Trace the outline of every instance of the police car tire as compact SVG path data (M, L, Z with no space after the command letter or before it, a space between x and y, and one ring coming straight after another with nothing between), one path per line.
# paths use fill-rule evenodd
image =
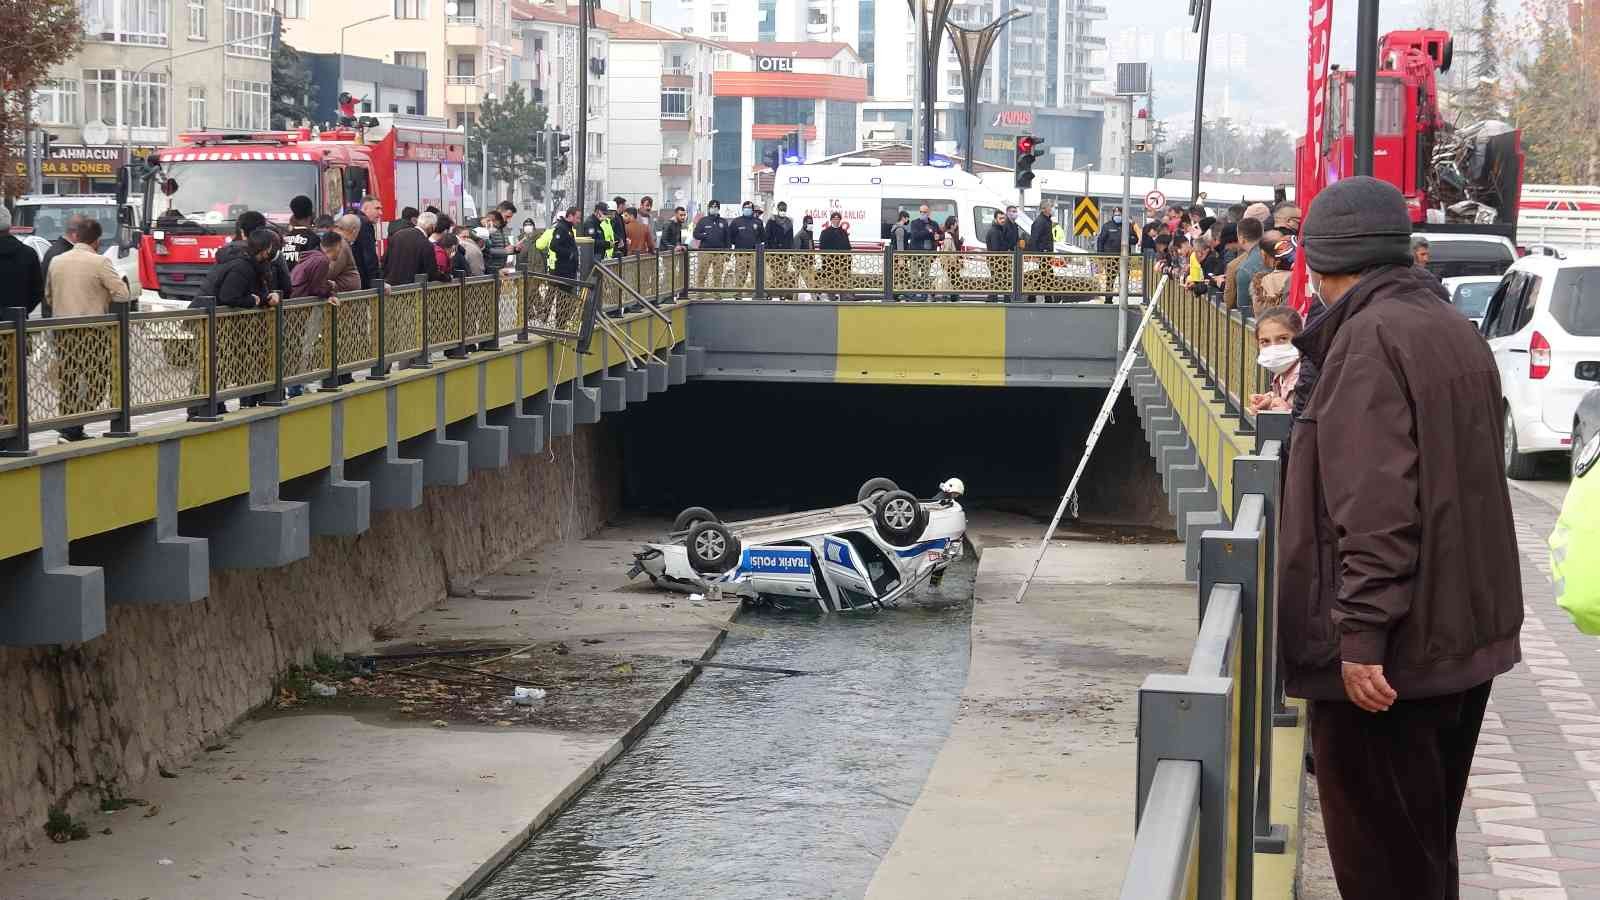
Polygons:
M879 535L892 546L904 547L915 543L920 539L928 524L928 513L914 495L902 490L894 490L879 496L873 518Z
M685 540L690 567L703 574L720 574L733 568L739 560L742 549L738 538L722 523L714 521L702 521L692 527Z
M874 477L865 482L858 491L857 502L863 502L880 492L890 492L898 490L897 484L889 478L883 477Z
M719 522L720 520L716 515L706 508L696 506L684 509L675 519L672 528L673 532L686 531L701 522Z

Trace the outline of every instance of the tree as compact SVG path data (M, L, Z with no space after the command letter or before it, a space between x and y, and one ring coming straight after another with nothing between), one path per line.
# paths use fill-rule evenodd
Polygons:
M6 0L0 7L0 195L11 196L22 193L26 187L26 177L18 173L22 160L14 154L23 147L31 119L31 100L34 92L47 75L51 66L72 56L83 39L78 0Z
M469 180L482 171L482 147L487 144L489 151L489 172L491 182L515 185L525 178L542 183L544 174L542 148L535 139L536 133L544 129L547 121L547 110L542 106L530 101L520 85L512 84L507 87L503 97L483 100L468 142Z
M1215 173L1287 173L1293 170L1294 151L1291 136L1281 129L1271 128L1252 133L1226 118L1204 122L1202 134L1202 170L1208 169ZM1169 148L1174 159L1176 174L1188 173L1193 159L1193 136L1185 134Z
M1532 0L1527 5L1526 25L1531 32L1525 39L1532 51L1515 65L1516 77L1511 93L1512 119L1523 132L1522 142L1526 155L1525 181L1575 184L1600 182L1600 99L1591 88L1600 72L1600 35L1581 28L1576 35L1568 25L1568 9L1563 0Z
M1500 93L1500 58L1497 52L1481 52L1476 55L1472 71L1475 81L1469 92L1466 106L1474 121L1499 118L1503 115ZM1480 19L1474 34L1475 42L1479 48L1491 48L1499 46L1502 38L1498 14L1498 0L1483 0L1483 7Z
M271 62L272 93L271 110L271 127L275 129L285 129L302 122L312 121L315 116L310 104L311 84L311 74L308 66L301 54L292 46L280 42Z

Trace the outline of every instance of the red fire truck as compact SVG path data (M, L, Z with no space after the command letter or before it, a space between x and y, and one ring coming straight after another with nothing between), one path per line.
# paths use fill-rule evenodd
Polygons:
M439 118L381 114L361 117L356 128L247 133L203 132L181 134L177 145L150 154L143 172L144 206L139 277L146 289L158 289L163 298L191 300L199 291L218 250L231 239L236 217L249 209L261 212L272 224L288 223L290 199L300 194L310 198L317 213L335 216L355 207L368 195L381 199L385 218L393 219L403 207L436 207L459 221L463 211L464 135ZM386 232L378 222L380 240Z
M1446 122L1439 108L1437 74L1450 70L1454 48L1448 31L1414 30L1387 33L1380 41L1374 124L1374 176L1397 186L1405 196L1414 221L1420 229L1447 231L1461 227L1513 236L1518 212L1524 158L1519 131L1499 122L1484 122L1458 127ZM1324 185L1355 173L1354 108L1356 72L1335 67L1329 77L1324 129L1325 145L1316 149ZM1313 199L1307 185L1299 185L1296 199L1307 206ZM1303 140L1297 152L1308 152Z

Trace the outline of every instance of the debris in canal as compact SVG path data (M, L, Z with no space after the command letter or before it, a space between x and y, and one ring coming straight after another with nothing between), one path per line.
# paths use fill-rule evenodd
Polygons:
M808 676L820 674L815 672L759 665L754 665L712 662L703 660L681 659L680 664L698 668L712 668L725 669L791 676Z

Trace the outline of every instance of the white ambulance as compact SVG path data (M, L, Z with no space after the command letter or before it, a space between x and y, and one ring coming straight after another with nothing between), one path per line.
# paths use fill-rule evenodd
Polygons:
M881 248L901 209L916 217L921 204L928 203L933 220L942 226L947 217L957 215L964 249L981 250L995 211L1004 211L1009 201L973 175L956 168L886 164L871 158L846 158L835 163L780 166L774 178L774 202L787 202L787 214L799 229L806 215L813 217L813 236L819 235L834 211L840 213L855 249ZM1025 235L1032 222L1020 214L1018 220Z

